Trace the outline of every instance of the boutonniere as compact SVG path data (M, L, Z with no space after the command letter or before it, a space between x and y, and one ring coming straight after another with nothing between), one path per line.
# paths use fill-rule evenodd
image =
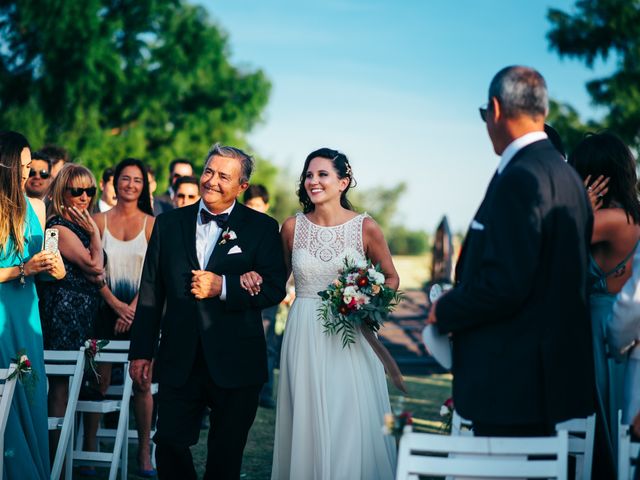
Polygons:
M228 240L229 241L237 239L237 236L235 232L227 227L227 229L221 233L221 238L218 244L221 245L225 244Z

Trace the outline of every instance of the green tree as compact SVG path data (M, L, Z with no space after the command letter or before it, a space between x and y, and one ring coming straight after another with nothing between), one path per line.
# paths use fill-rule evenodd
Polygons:
M584 131L607 128L619 135L629 144L637 148L640 146L640 0L577 0L572 14L558 9L549 9L547 16L552 26L547 36L551 47L561 56L579 59L591 69L599 58L606 61L610 56L616 61L616 69L611 76L595 79L587 83L586 87L594 105L606 108L606 114L602 120L581 121L575 110L567 105L556 104L557 109L552 108L549 122L560 131L573 131L573 134L565 134L570 148Z
M246 148L245 134L259 121L270 92L270 83L262 71L237 68L229 62L228 34L210 20L203 7L190 5L181 0L62 0L54 2L46 0L0 1L0 37L3 47L0 51L0 121L3 127L25 132L36 147L45 142L58 143L70 149L74 156L96 171L127 156L141 157L155 167L162 180L166 173L166 163L179 156L202 162L204 153L214 140Z

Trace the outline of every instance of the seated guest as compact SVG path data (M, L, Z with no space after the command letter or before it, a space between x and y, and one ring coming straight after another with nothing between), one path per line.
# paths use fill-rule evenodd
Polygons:
M51 159L46 155L38 151L32 153L32 160L28 178L25 184L25 190L29 198L36 198L44 201L46 194L51 182Z
M39 282L38 287L40 314L43 331L44 348L54 350L78 350L91 335L95 316L100 302L99 288L104 282L103 253L99 230L89 213L96 196L96 182L90 170L83 166L72 164L66 164L51 184L50 193L49 217L46 223L46 228L56 228L59 233L59 248L67 274L64 279L56 282ZM50 377L49 382L49 416L64 417L68 396L68 382L66 377ZM54 455L59 431L52 434L51 449Z
M176 209L196 203L200 199L199 180L197 177L191 176L184 176L178 178L174 184L175 193L173 199L173 204Z
M67 150L61 147L54 145L46 145L40 149L40 153L48 156L51 160L52 165L51 168L51 175L54 179L62 168L69 160L69 156Z
M105 212L111 209L116 204L117 200L115 193L113 182L114 170L112 167L107 167L103 172L100 184L101 196L98 201L97 210L93 213L101 212Z

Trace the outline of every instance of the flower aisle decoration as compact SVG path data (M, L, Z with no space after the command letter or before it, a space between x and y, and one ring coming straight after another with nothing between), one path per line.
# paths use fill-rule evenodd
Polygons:
M16 355L16 359L12 359L16 364L16 368L7 378L7 380L11 380L15 378L22 384L30 400L31 400L37 379L38 379L36 372L33 370L31 362L27 355L25 350L20 350Z
M355 342L356 328L363 326L374 332L378 331L387 317L403 298L403 294L384 285L385 278L379 264L373 265L370 260L357 260L347 256L344 260L344 266L339 272L338 276L325 290L318 293L322 300L321 305L318 310L319 316L323 323L324 332L329 335L341 335L343 348L348 347Z
M97 371L97 367L96 363L95 358L100 351L109 343L109 340L103 339L87 339L84 344L85 348L85 371L91 371L94 375L97 383L99 382L100 376Z
M452 420L453 416L454 406L452 397L450 397L444 401L440 408L440 415L443 419L441 428L444 432L449 433L451 432Z
M236 240L237 236L235 232L227 227L225 231L223 231L220 237L219 245L224 245L227 241Z

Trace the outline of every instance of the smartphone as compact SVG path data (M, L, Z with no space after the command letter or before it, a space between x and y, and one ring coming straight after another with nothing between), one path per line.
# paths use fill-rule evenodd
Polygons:
M45 232L44 250L54 254L58 254L58 250L59 230L55 228L47 228Z

